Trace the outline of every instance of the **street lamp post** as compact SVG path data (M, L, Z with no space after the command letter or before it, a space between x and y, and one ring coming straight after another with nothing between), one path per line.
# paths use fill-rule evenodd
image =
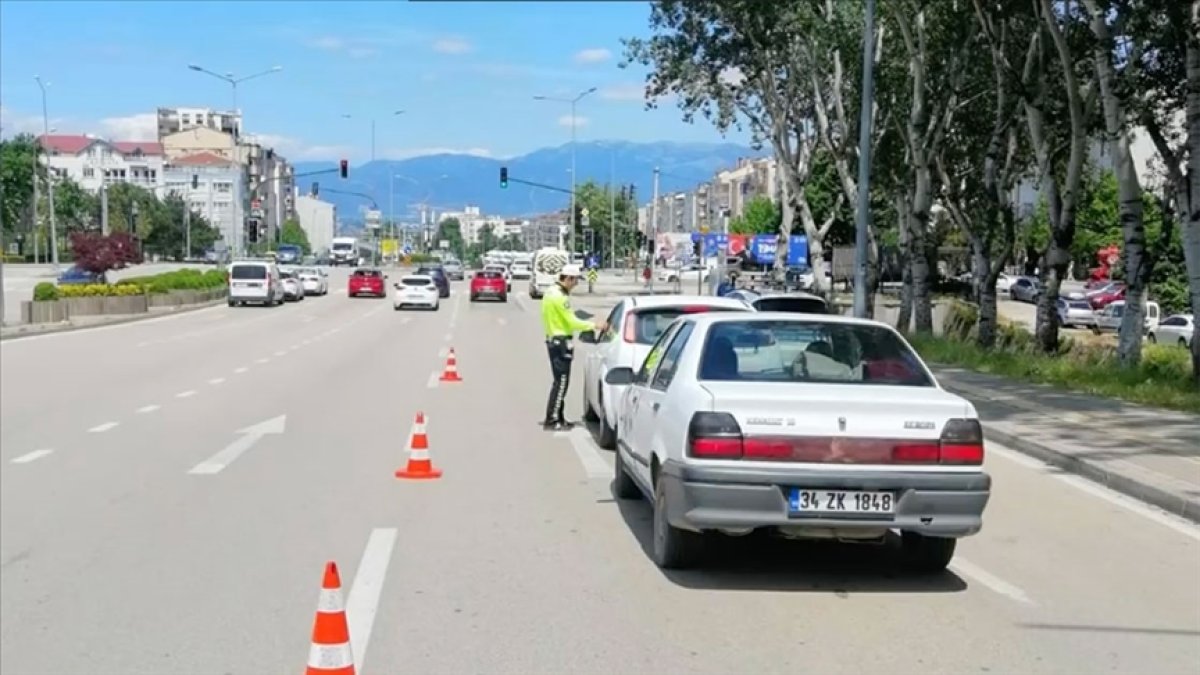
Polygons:
M576 142L577 120L576 110L578 102L588 95L597 91L597 87L592 87L569 99L545 96L534 96L534 100L569 103L571 107L571 193L569 217L570 226L568 232L568 242L567 247L571 254L575 252L574 232L575 228L576 184L577 180L576 171Z
M234 116L238 116L238 84L253 79L282 71L283 66L275 66L266 70L242 77L236 77L231 73L221 74L194 64L189 64L188 69L209 75L230 84L232 91L232 100L233 108L231 112ZM237 150L239 129L236 128L230 132L230 160L236 167L241 165ZM240 246L241 250L245 249L245 235L244 220L239 220L238 215L235 208L234 221L235 228L242 224L240 237L235 235L235 245ZM246 194L242 194L241 198L243 211ZM235 250L235 256L241 251Z
M57 276L59 269L59 256L56 225L53 172L47 160L47 175L48 203L50 230L50 241L52 268ZM44 82L39 76L35 76L35 80L41 89L44 131L43 138L48 137L50 130L48 120L47 90L48 83Z
M371 138L371 162L375 161L376 157L376 120L373 116L370 120ZM404 114L406 110L395 110L388 116L399 116ZM349 114L342 114L342 117L346 119L354 119L354 116Z

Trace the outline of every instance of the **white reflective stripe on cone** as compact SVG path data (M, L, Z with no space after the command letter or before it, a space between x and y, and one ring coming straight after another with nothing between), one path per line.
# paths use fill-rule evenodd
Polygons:
M425 460L429 459L428 449L414 449L410 454L410 459L417 460Z
M349 642L333 645L327 645L311 644L308 666L314 668L345 668L353 665L353 653Z
M318 603L317 612L326 613L337 613L346 610L341 592L337 589L322 589L319 596Z

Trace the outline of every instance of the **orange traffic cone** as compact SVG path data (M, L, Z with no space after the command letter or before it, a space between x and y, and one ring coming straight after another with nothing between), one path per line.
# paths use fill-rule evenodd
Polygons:
M395 474L396 478L417 479L435 479L442 477L442 471L434 467L430 458L428 450L428 442L425 425L425 418L423 412L418 412L416 418L410 442L410 452L406 467L396 470Z
M456 354L452 347L449 351L444 371L440 378L441 382L461 382L462 378L458 375Z
M336 563L331 561L326 564L316 615L306 675L355 675L355 669L350 641L348 625L341 589L341 585Z

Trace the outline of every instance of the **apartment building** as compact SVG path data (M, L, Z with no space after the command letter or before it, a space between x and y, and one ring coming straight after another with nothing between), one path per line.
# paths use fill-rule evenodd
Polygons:
M526 251L532 252L545 247L564 247L567 222L565 213L561 212L541 215L529 220L523 225L521 235L523 245Z
M51 135L39 136L46 164L54 176L70 179L84 189L96 193L104 186L119 183L128 183L152 190L157 190L162 186L164 166L164 150L161 144L152 142L110 141L89 135Z
M243 192L244 174L236 164L221 156L206 152L177 158L167 164L164 171L165 191L182 197L192 212L200 215L220 233L222 240L236 252L241 250L242 226L240 196Z
M197 128L205 128L226 134L233 134L235 138L242 135L242 116L236 112L221 112L210 108L198 107L158 107L157 112L157 123L158 137L160 141L165 137L179 132Z
M294 199L296 217L301 227L305 232L313 253L322 253L328 251L332 243L332 239L335 235L337 220L336 206L311 195L295 194Z

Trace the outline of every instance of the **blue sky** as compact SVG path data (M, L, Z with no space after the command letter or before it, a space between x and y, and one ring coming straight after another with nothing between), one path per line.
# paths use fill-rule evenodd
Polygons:
M642 69L619 69L622 37L646 34L649 5L641 2L223 2L194 0L190 2L0 2L0 102L4 134L41 130L41 97L34 75L49 81L49 118L60 133L96 133L119 141L153 134L153 112L159 105L230 107L230 85L186 68L189 63L242 77L280 64L284 71L241 84L238 95L248 133L260 134L294 161L348 157L356 163L370 158L370 117L376 117L376 156L397 158L436 151L470 151L502 158L569 141L570 106L565 103L534 101L533 95L567 97L594 86L600 89L579 104L579 139L718 141L722 137L708 122L685 125L673 103L645 112L641 100ZM737 133L728 139L744 143L746 137Z

